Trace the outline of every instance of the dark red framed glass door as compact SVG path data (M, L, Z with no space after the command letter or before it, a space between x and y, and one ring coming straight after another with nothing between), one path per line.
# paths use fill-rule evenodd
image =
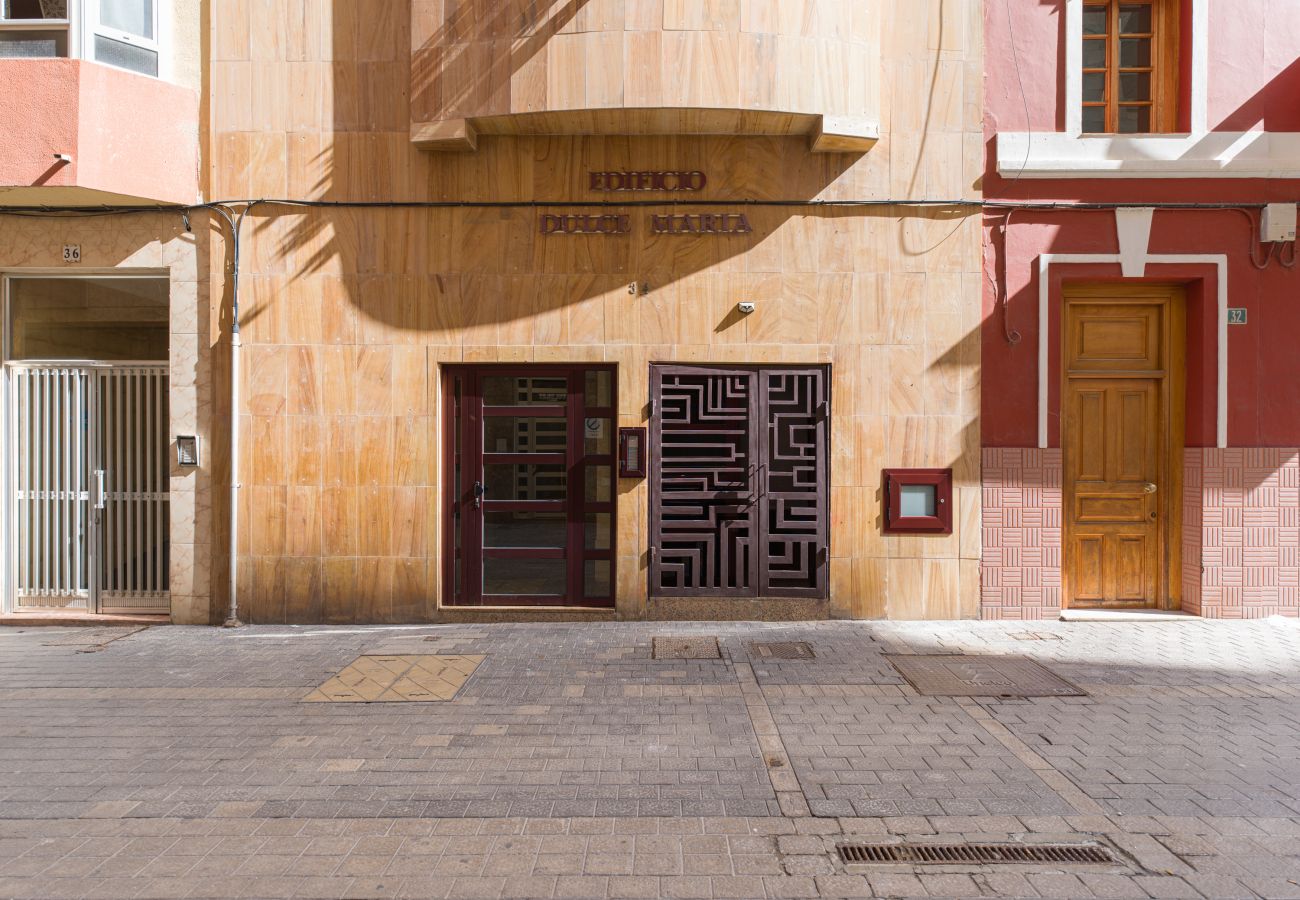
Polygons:
M612 606L615 516L615 388L613 367L535 366L449 367L445 379L447 504L444 577L447 602L454 605L553 605Z

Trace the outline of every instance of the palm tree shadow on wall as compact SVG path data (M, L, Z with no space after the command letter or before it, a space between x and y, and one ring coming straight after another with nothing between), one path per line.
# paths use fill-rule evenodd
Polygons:
M419 330L517 323L618 291L634 280L659 289L759 248L769 262L762 271L800 270L786 258L818 252L781 231L790 219L885 216L890 212L741 205L746 200L808 200L826 196L861 197L852 168L862 153L811 153L806 136L483 136L476 151L442 152L417 149L408 139L412 117L458 118L468 107L499 96L516 73L581 16L589 0L568 0L548 10L544 2L472 0L453 6L414 55L432 62L411 66L412 3L393 2L359 15L360 0L332 0L332 51L337 62L332 83L333 132L325 134L318 152L304 155L317 175L308 181L310 198L331 201L475 201L564 202L607 197L586 192L587 171L598 169L706 170L710 178L706 199L737 202L735 208L676 210L680 213L745 212L754 230L746 236L651 236L649 215L675 210L638 208L548 210L552 212L628 214L632 220L632 235L540 235L538 208L384 209L305 209L286 217L283 209L257 208L250 216L256 234L272 241L298 276L341 272L350 302L360 315L391 328ZM416 278L422 292L418 303L404 302L383 278ZM721 311L702 332L731 327ZM252 323L266 308L251 302L245 318ZM499 343L526 344L532 340L502 334Z

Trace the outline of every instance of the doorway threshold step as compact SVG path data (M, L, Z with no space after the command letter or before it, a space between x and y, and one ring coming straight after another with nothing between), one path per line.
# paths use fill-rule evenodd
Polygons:
M129 626L138 626L167 625L171 623L168 615L131 614L101 614L58 612L20 612L0 615L0 626L20 627Z
M1060 621L1071 622L1112 622L1199 621L1201 617L1182 611L1136 609L1132 610L1073 609L1067 609L1060 612Z

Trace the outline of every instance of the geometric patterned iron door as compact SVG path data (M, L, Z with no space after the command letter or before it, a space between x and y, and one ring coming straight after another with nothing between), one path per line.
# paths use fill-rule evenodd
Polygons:
M651 595L658 596L767 597L827 597L828 530L827 477L829 418L828 374L825 368L733 368L655 365L651 367L652 423L651 482Z

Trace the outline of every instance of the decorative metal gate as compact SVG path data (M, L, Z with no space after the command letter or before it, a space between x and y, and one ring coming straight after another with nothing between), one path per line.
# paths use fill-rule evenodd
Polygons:
M76 366L18 363L7 366L10 386L11 565L14 606L18 609L66 609L91 611L167 613L169 606L169 472L166 455L168 427L167 365Z
M823 368L790 369L652 366L651 517L652 540L651 593L658 596L827 597L829 373Z

